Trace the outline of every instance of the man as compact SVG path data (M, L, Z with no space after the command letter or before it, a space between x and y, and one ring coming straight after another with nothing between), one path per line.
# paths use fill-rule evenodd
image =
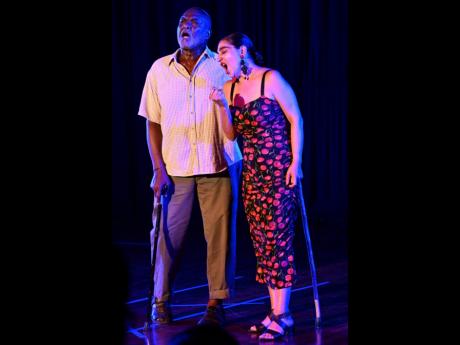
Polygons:
M147 75L140 106L139 114L147 119L147 140L154 172L151 186L156 198L167 188L167 194L163 202L163 214L160 225L154 277L154 301L151 321L158 324L168 323L172 321L170 306L171 289L177 267L175 258L180 250L190 219L195 191L197 192L203 220L204 233L207 244L207 273L209 289L209 301L204 315L198 324L209 323L223 324L225 318L222 300L228 298L233 284L235 264L235 237L237 192L242 156L236 142L229 141L223 133L217 106L210 100L209 96L213 88L220 88L228 78L216 59L216 54L206 46L211 33L211 18L204 10L195 7L186 10L180 19L177 29L177 39L180 47L176 52L155 61Z

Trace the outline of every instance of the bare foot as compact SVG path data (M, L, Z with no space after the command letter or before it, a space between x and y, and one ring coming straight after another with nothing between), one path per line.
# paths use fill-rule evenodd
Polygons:
M272 320L268 317L270 316L266 316L266 317L261 323L266 327L268 327L270 325L271 321ZM258 330L257 331L257 327L258 326L254 325L250 327L250 331L253 332L257 332Z
M273 321L272 321L268 327L268 330L272 330L282 335L286 334L285 333L285 331L275 320ZM285 323L288 328L292 327L294 323L292 316L289 315L280 319ZM259 339L274 339L274 336L269 333L265 332L259 336Z

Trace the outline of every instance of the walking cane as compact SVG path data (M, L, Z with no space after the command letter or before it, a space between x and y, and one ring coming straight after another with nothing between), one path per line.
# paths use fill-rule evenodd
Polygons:
M318 292L317 280L316 273L316 269L314 261L312 248L310 236L309 231L308 222L302 188L302 184L300 179L298 179L298 189L299 199L302 217L302 221L304 233L306 241L307 252L308 254L310 271L311 271L314 300L316 315L315 324L315 328L320 328L321 320L320 306Z
M165 195L167 191L167 184L162 190L160 196L154 198L154 201L152 217L154 227L151 231L151 237L153 231L153 241L151 238L151 242L153 245L151 252L151 261L150 278L148 296L147 307L146 320L144 326L144 330L148 330L152 324L151 316L152 310L152 305L154 293L154 277L155 271L156 255L157 251L161 217L162 213L163 195Z

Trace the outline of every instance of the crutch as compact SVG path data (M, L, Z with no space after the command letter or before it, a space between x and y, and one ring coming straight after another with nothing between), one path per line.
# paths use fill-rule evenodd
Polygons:
M303 194L302 187L301 179L298 179L298 186L299 202L301 210L302 218L303 229L305 237L310 269L312 278L312 283L314 299L315 309L316 315L315 324L315 328L320 328L321 320L320 306L319 299L317 281L316 270L309 231L308 222Z
M144 326L144 330L147 330L151 328L152 322L151 318L153 297L154 295L154 277L155 271L156 255L157 251L161 217L162 213L163 195L165 195L167 191L167 184L162 190L159 197L154 197L154 203L153 207L152 218L153 228L150 233L151 237L151 244L154 246L151 250L151 256L150 261L151 265L150 272L150 277L148 295L147 307L146 320ZM152 237L152 231L153 233L153 240Z

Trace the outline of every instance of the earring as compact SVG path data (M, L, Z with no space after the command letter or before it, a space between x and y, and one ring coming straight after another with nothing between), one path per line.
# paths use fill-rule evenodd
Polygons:
M241 54L240 57L241 58L240 62L241 66L241 70L243 73L245 79L247 80L249 79L248 70L248 66L246 65L245 60L243 54Z

